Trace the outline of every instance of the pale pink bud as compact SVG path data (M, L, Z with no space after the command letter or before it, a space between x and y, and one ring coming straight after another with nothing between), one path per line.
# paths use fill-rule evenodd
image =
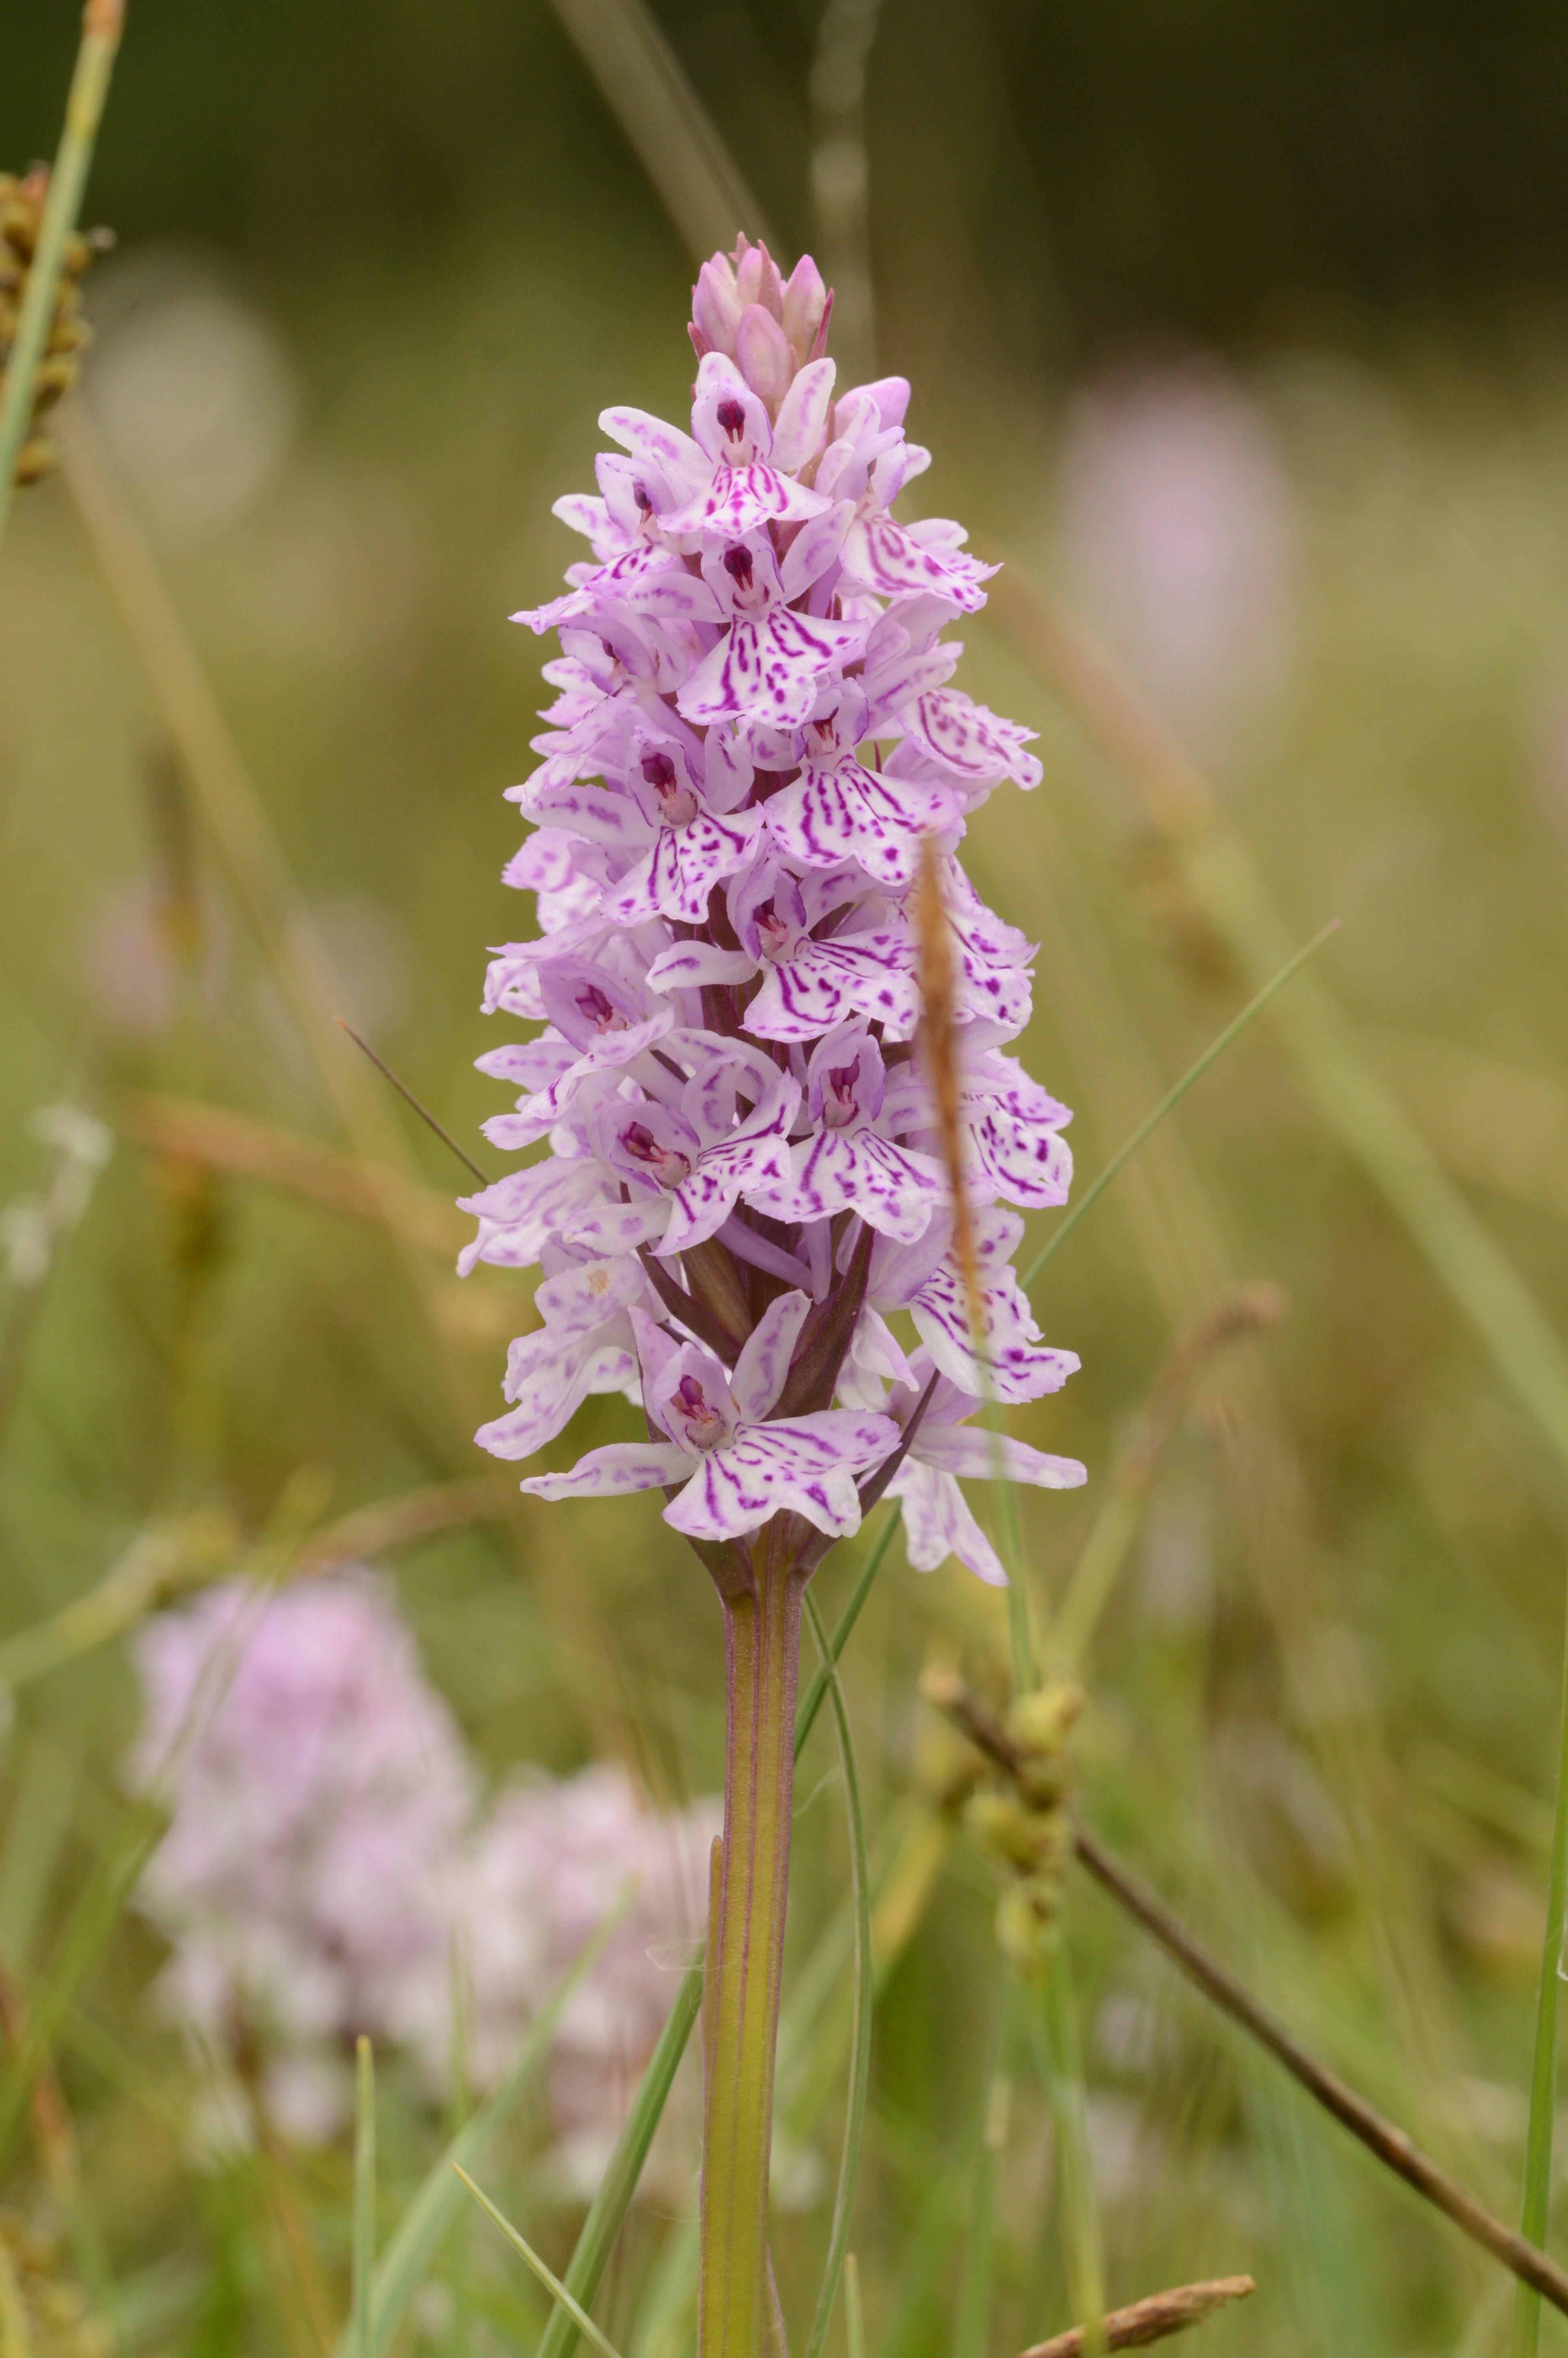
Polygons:
M735 357L744 377L773 416L795 374L796 363L782 327L768 310L754 302L741 312L736 331Z
M743 306L737 293L734 269L727 256L717 254L702 265L693 294L693 329L703 340L697 350L719 351L733 360L736 352L735 333Z
M742 307L762 304L776 321L783 321L783 283L779 271L763 244L750 246L742 236L736 249L736 285L739 299Z
M829 297L819 271L810 255L803 255L783 289L782 324L798 368L814 356L813 348L824 321Z

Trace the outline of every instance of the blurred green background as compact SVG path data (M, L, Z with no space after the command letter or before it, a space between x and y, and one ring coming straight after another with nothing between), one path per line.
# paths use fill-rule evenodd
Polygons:
M1568 25L1541 4L883 5L869 52L865 129L878 364L915 384L911 430L936 454L923 500L959 516L1112 650L1213 779L1300 939L1345 921L1318 962L1380 1074L1558 1325L1568 1324ZM86 405L332 965L339 1005L481 1162L477 1123L505 1100L472 1070L486 947L523 928L498 877L518 833L501 795L529 766L540 649L505 616L548 595L577 546L548 514L589 480L599 409L612 400L677 416L691 262L622 129L544 0L282 0L267 10L134 0L85 217L113 223L119 249L89 279ZM1085 1807L1307 2039L1510 2217L1517 2210L1562 1648L1567 1477L1433 1271L1310 1103L1281 1033L1263 1017L1157 1136L1053 1266L1035 1303L1051 1339L1079 1350L1084 1372L1019 1430L1091 1469L1087 1490L1023 1501L1043 1629L1101 1504L1120 1446L1173 1340L1228 1282L1283 1288L1288 1319L1216 1363L1168 1455L1086 1667ZM331 1520L487 1470L467 1438L498 1404L527 1288L450 1273L466 1182L392 1095L335 1103L85 534L57 481L18 499L0 561L0 1195L14 1208L49 1183L52 1151L29 1125L62 1100L98 1113L119 1142L39 1283L5 1228L12 1282L0 1328L0 1628L10 1634L91 1590L155 1520L229 1518L235 1547L271 1518ZM1076 1887L1071 1919L1112 2291L1119 2300L1206 2274L1250 2269L1260 2290L1204 2331L1214 2355L1501 2349L1507 2282L1373 2169ZM617 1754L656 1798L713 1790L722 1767L719 1613L702 1574L635 1501L549 1510L499 1493L388 1553L431 1671L494 1772ZM999 795L974 826L971 871L988 901L1042 941L1030 1067L1079 1110L1072 1137L1089 1176L1242 1002L1249 988L1158 836L1032 665L1028 633L988 615L960 680L1041 731L1039 792ZM1048 2120L1026 2050L1004 2047L994 2300L977 2341L969 2189L996 2068L989 1871L960 1841L889 1974L856 2240L874 2348L903 2358L1017 2348L1066 2321ZM146 2003L151 1935L128 1916L103 1938L59 2029L60 2069L83 2145L78 2261L122 2348L236 2351L292 2342L268 2269L265 2191L191 2173L178 2125L190 2067ZM114 1851L126 1805L116 1782L136 1698L117 1645L68 1661L20 1689L5 1752L0 1956L25 1997L61 1972L83 1881ZM952 1565L925 1580L897 1546L845 1661L874 1833L893 1850L943 1773L914 1681L933 1650L986 1680L1006 1658L996 1602ZM671 4L658 20L791 259L815 237L813 7ZM75 38L69 7L13 9L5 35L0 165L52 151ZM795 1941L804 1957L844 1888L843 1837L829 1797L797 1826ZM330 1207L384 1126L404 1163L403 1233ZM283 2162L324 2265L341 2271L343 2160ZM640 2222L605 2316L631 2349L665 2229ZM819 2199L780 2230L792 2313L809 2310L827 2221ZM411 2096L387 2132L389 2198L428 2160L434 2132ZM622 1428L619 1403L590 1404L561 1457ZM219 1108L253 1126L178 1131L170 1106ZM837 2089L801 2136L830 2159ZM859 1559L849 1546L821 1576L835 1604ZM802 1771L810 1796L831 1764L826 1728Z

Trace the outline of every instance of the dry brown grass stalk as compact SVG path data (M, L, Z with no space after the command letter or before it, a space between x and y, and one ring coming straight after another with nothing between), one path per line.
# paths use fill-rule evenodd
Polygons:
M1107 2314L1098 2323L1102 2347L1108 2351L1143 2346L1197 2325L1219 2308L1253 2293L1257 2287L1251 2276L1242 2275L1201 2282L1163 2291ZM1020 2353L1020 2358L1081 2358L1087 2339L1086 2329L1079 2325Z
M1074 1833L1074 1855L1121 1908L1150 1934L1209 2001L1284 2067L1311 2097L1384 2166L1426 2199L1478 2244L1564 2314L1568 2314L1568 2271L1497 2216L1417 2146L1405 2130L1390 2121L1309 2051L1220 1962L1177 1920L1151 1889L1081 1824ZM931 1665L923 1675L920 1688L926 1700L947 1715L991 1764L1022 1790L1031 1764L1000 1716L947 1665Z
M444 1258L453 1257L470 1234L470 1222L447 1198L400 1173L379 1170L373 1175L360 1163L289 1130L223 1109L160 1095L139 1093L124 1096L113 1109L113 1121L121 1135L155 1154L232 1176L254 1179L294 1193L333 1211L379 1226L390 1227L409 1243Z
M922 840L920 874L914 899L918 956L917 973L923 1005L917 1043L933 1090L953 1213L953 1250L965 1288L969 1327L978 1352L984 1348L984 1327L971 1213L965 1184L961 1095L957 1050L956 979L952 940L935 846L929 837Z

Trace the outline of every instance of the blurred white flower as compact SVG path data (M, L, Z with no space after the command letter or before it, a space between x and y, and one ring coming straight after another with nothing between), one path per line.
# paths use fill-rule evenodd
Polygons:
M27 1124L31 1135L54 1151L55 1162L48 1184L39 1195L19 1199L0 1211L0 1256L12 1286L21 1290L35 1289L48 1273L58 1244L78 1224L87 1208L98 1174L113 1154L114 1136L103 1122L81 1109L62 1102L37 1109Z
M1094 618L1157 705L1201 755L1218 760L1229 752L1240 725L1288 670L1294 637L1297 505L1262 413L1241 388L1214 370L1191 366L1110 381L1081 397L1071 417L1062 457L1062 505L1070 558Z
M127 254L103 273L97 311L98 335L88 385L92 412L124 471L162 530L178 538L200 541L240 520L275 480L290 450L298 405L294 378L276 331L237 292L214 259L178 248L153 248Z

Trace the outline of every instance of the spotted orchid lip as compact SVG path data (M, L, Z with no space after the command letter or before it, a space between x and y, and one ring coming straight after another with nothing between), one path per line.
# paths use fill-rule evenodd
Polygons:
M511 793L538 831L507 876L538 893L542 938L506 945L491 965L485 1004L544 1024L540 1036L487 1056L484 1068L524 1092L486 1131L505 1149L549 1138L547 1158L468 1199L481 1230L465 1260L546 1264L536 1329L513 1347L505 1415L481 1436L499 1455L524 1456L557 1433L590 1390L619 1389L643 1403L653 1438L611 1445L524 1486L546 1498L673 1488L665 1518L698 1541L741 1539L785 1508L829 1536L855 1528L860 1488L911 1412L911 1376L932 1385L930 1435L897 1472L919 1562L951 1550L985 1578L997 1573L957 1487L978 1465L966 1421L980 1397L1027 1401L1058 1388L1077 1362L1045 1341L1011 1269L1025 1212L1061 1205L1072 1177L1065 1110L1005 1053L1030 1017L1033 945L982 904L958 862L969 816L999 784L1041 783L1028 731L955 687L952 626L984 605L992 568L967 553L957 524L895 517L892 503L928 457L904 438L904 381L840 390L820 343L831 300L807 262L786 283L762 248L741 247L699 273L691 330L699 360L688 430L628 407L606 410L598 494L563 499L556 513L590 545L560 595L517 618L561 635L534 774ZM954 1030L941 1077L959 1133L952 1147L922 1033L920 879L935 872L951 975ZM1008 1464L1013 1478L1057 1486L1077 1476L1066 1462L1024 1453ZM973 1228L979 1317L953 1239L957 1183ZM911 1360L886 1321L903 1311L920 1339Z

